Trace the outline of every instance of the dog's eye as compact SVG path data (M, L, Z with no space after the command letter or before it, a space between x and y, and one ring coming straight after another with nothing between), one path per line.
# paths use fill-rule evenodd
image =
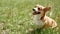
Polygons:
M40 8L37 9L40 10Z

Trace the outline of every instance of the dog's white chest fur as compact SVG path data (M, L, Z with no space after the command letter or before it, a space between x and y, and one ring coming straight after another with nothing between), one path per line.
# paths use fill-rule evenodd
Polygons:
M34 17L34 23L40 27L42 27L44 24L44 22L40 20L41 16L39 15L34 15L33 19Z

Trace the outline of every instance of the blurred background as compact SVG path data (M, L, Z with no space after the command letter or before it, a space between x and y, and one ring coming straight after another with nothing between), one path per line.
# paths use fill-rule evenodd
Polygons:
M33 13L32 8L34 8L35 5L38 4L45 6L48 6L46 5L51 4L52 7L51 10L46 13L46 15L52 18L58 23L58 27L60 28L60 0L0 0L0 34L28 34L25 32L27 32L29 28L33 28L31 29L35 28L36 25L33 23L32 11ZM60 34L60 29L56 31L51 29L42 29L42 30L41 32L38 28L37 30L35 30L31 32L27 33L30 34Z

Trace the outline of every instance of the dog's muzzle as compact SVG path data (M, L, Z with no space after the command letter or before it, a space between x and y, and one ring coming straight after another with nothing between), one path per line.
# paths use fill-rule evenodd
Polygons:
M34 9L33 8L34 14L39 14L41 13L34 10L36 9Z

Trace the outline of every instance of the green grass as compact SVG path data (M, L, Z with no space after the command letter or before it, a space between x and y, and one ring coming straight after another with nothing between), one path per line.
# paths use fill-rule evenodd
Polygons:
M0 0L0 34L5 34L3 33L8 34L26 34L26 31L30 28L35 28L35 24L33 23L32 12L32 7L33 9L36 4L40 4L44 6L46 6L50 3L52 6L51 10L49 10L51 11L46 13L47 17L48 16L52 18L58 23L58 27L60 28L60 0ZM35 30L31 32L28 33L31 34L60 34L60 29L57 31L56 31L52 29L44 29L46 30L42 29L43 30L36 29L38 30ZM51 16L50 16L50 12L51 12L53 12Z

